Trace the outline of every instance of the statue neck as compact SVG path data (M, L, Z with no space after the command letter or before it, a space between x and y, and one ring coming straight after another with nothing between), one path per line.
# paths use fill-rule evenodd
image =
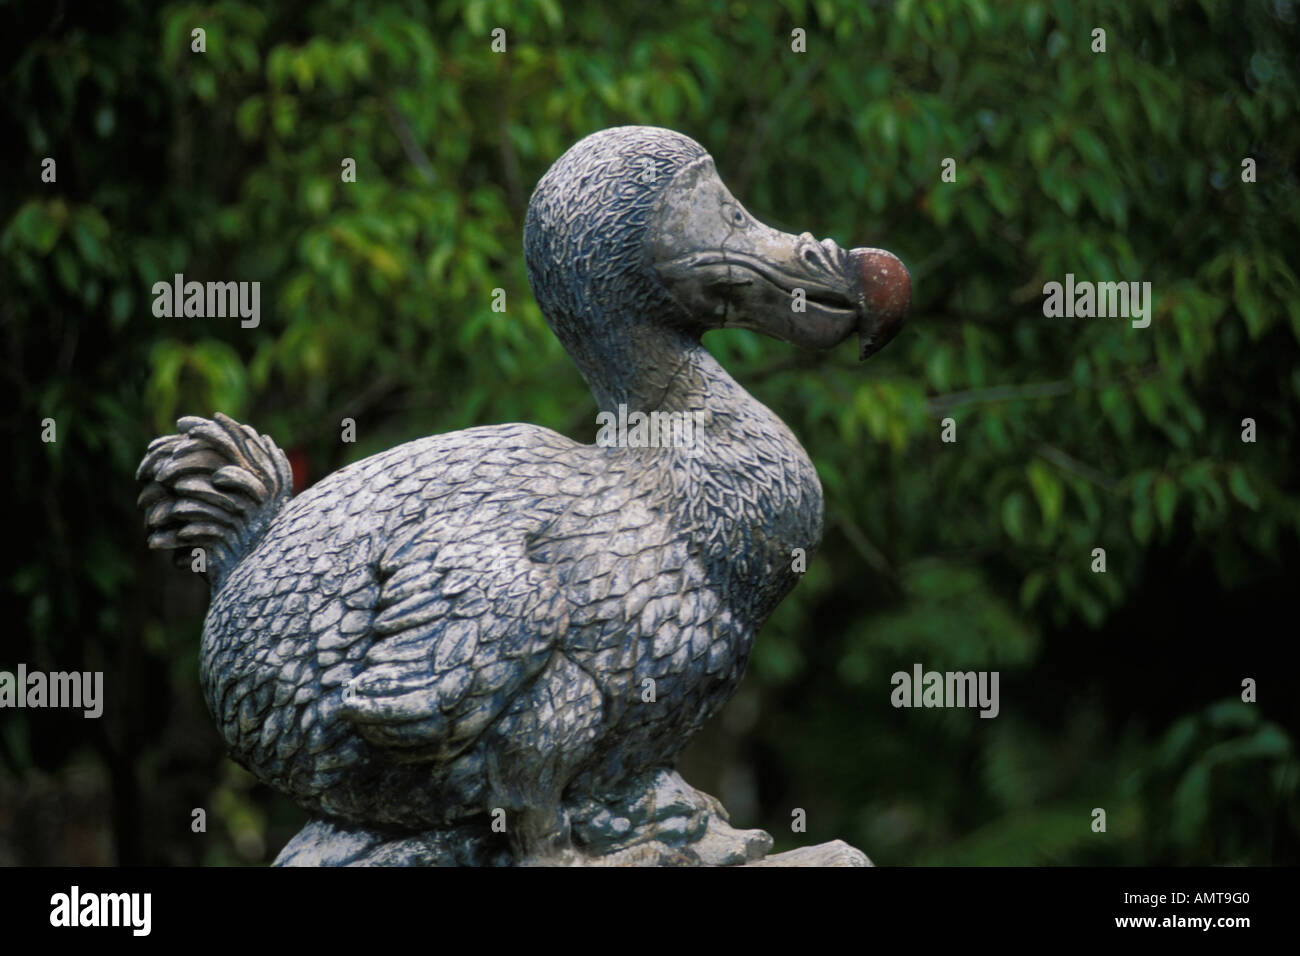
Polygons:
M794 548L812 556L820 544L822 525L822 491L811 461L797 439L780 418L741 387L699 342L681 338L669 349L670 335L656 347L636 352L626 390L601 400L601 424L615 422L614 430L598 436L597 444L610 444L606 439L617 434L620 446L613 454L639 462L628 474L635 483L644 483L665 509L679 515L695 536L721 590L746 597L745 617L756 627L794 583L791 567ZM689 445L668 447L664 439L670 423L689 422ZM638 437L632 438L637 423L643 429Z

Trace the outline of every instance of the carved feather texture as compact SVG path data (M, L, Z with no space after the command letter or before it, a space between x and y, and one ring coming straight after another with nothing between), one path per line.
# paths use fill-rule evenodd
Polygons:
M214 586L201 652L201 676L208 705L236 759L314 813L345 822L420 829L480 818L495 808L537 808L614 785L645 769L666 766L737 688L757 628L794 584L790 549L815 550L821 535L822 491L806 454L781 421L738 386L703 348L663 334L677 307L644 271L642 233L656 194L677 168L708 155L689 139L663 130L625 128L597 134L570 150L541 181L530 205L525 238L530 280L548 318L600 401L645 390L647 381L631 381L632 357L666 401L704 414L700 451L585 446L546 429L520 423L473 429L416 440L347 466L290 500L287 461L270 440L226 418L179 420L180 433L151 443L141 467L152 547L176 547L193 537L227 544L231 560Z
M292 473L286 457L270 438L263 436L219 412L213 421L189 415L176 421L180 433L156 438L149 446L136 474L145 484L137 503L145 512L149 546L156 549L189 549L200 547L208 551L208 566L219 579L232 566L292 492ZM177 556L182 562L189 562L188 553Z

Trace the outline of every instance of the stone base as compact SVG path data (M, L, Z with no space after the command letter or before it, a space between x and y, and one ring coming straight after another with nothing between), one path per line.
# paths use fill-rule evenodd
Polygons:
M872 866L866 855L840 840L770 855L773 838L762 830L740 830L731 826L726 811L715 798L689 786L675 771L657 770L635 779L619 791L584 799L568 806L573 849L554 859L516 860L505 834L486 833L481 823L410 833L347 826L318 818L310 822L282 849L274 866L504 866L515 865L610 866Z
M770 855L760 860L745 864L747 866L770 867L869 867L874 865L863 852L840 840L825 843Z

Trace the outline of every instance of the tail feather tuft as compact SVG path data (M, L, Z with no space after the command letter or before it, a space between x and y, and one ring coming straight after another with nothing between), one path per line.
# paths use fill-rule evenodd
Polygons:
M151 442L137 472L137 479L146 483L137 501L145 514L150 549L190 549L201 546L207 553L206 566L216 582L251 548L292 493L292 471L284 452L268 437L218 412L213 420L187 416L177 420L178 434L163 436ZM189 564L189 553L178 555L178 562Z

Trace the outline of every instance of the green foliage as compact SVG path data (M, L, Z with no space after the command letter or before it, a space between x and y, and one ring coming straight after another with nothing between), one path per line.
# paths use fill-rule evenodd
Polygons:
M319 476L403 439L480 424L525 419L592 441L595 407L529 294L519 246L531 184L577 138L608 125L643 122L681 129L712 150L724 179L760 220L897 252L913 273L914 314L903 334L863 367L848 352L810 357L745 332L714 333L708 343L736 377L785 419L814 457L827 494L826 543L757 643L750 677L760 716L727 758L760 782L756 823L788 834L789 806L809 809L810 839L850 838L883 863L1296 862L1296 702L1284 700L1283 644L1266 622L1285 611L1300 525L1298 200L1297 11L1293 3L919 0L899 3L702 1L633 11L541 1L333 0L290 9L221 1L83 11L6 10L27 46L8 66L0 279L14 497L43 530L9 550L4 586L23 602L11 663L107 669L116 709L80 741L112 769L106 785L135 819L114 824L119 859L259 860L292 830L296 816L248 781L217 772L219 748L165 731L170 722L207 740L194 663L204 595L145 554L133 505L132 471L147 441L182 415L224 411L273 435ZM918 661L928 669L1002 671L1003 715L890 709L889 675ZM188 279L261 281L263 322L154 318L151 287L181 271ZM1151 282L1153 321L1044 318L1041 288L1070 274L1082 280ZM39 734L28 719L3 723L0 763L19 780L60 768L76 746ZM180 835L204 799L213 819L205 851ZM1243 676L1260 680L1260 704L1235 704ZM358 443L338 442L341 418L357 419ZM1108 808L1107 835L1090 832L1092 808ZM57 184L39 182L44 156L58 160ZM43 418L58 421L58 443L38 442ZM1093 28L1107 29L1107 53L1090 52ZM794 28L807 30L807 53L790 51ZM158 794L158 775L172 774L180 793ZM940 442L942 419L955 420L957 443ZM1258 443L1242 443L1243 418L1256 421ZM1246 156L1258 162L1258 182L1241 181ZM506 30L507 53L491 52L494 28ZM1107 573L1093 573L1093 548L1105 548ZM190 52L196 27L205 29L207 53ZM343 158L356 160L356 182L341 180Z

